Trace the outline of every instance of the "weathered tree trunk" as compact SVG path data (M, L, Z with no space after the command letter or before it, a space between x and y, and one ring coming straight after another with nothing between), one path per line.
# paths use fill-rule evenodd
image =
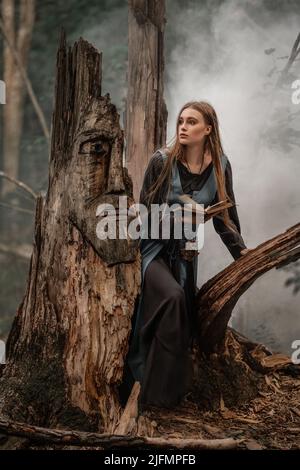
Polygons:
M19 167L19 154L23 115L24 92L25 88L22 76L14 57L8 44L4 40L4 50L3 54L4 62L4 81L6 84L6 104L3 111L4 115L3 150L3 163L4 171L11 176L17 178ZM35 0L20 0L20 20L17 30L15 27L15 0L2 0L2 9L3 25L7 38L18 54L22 66L26 69L28 59L35 16ZM7 180L3 180L2 193L4 195L15 187Z
M119 125L119 116L108 95L101 97L101 56L95 48L81 38L72 48L67 49L64 32L62 33L57 58L55 107L53 115L50 170L48 191L45 200L40 195L37 199L33 253L31 258L27 289L14 321L7 345L7 363L0 381L0 412L2 416L37 425L99 431L107 431L117 423L121 409L119 403L117 389L122 377L123 359L127 352L131 318L140 285L140 260L136 244L129 239L101 240L96 235L97 218L96 211L98 205L107 202L118 209L119 195L128 196L127 205L133 204L131 180L122 165L123 133Z
M140 191L146 166L153 152L159 147L165 145L166 137L167 111L163 97L164 83L164 41L165 13L165 0L129 0L128 63L128 92L127 96L125 132L126 142L126 164L133 181L133 191L134 199L138 201Z

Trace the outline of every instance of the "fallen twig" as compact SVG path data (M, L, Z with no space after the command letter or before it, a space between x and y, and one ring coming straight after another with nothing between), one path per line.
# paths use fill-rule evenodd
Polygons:
M6 178L7 179L23 189L24 190L32 195L36 200L37 196L37 192L36 194L33 189L32 189L26 184L20 181L15 178L8 175L5 172L1 171L0 172L0 177Z

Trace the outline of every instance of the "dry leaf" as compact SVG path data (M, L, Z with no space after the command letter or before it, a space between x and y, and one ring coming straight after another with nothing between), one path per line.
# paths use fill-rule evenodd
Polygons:
M236 417L235 419L239 421L251 424L257 424L262 422L260 421L255 419L240 417Z
M300 432L300 428L295 428L290 427L286 428L286 431L293 433L298 433Z
M245 442L245 444L247 449L250 450L263 450L264 448L263 446L253 439L250 439Z
M173 422L174 421L177 421L186 423L191 424L198 424L199 422L199 420L192 419L178 416L176 416L172 417Z
M205 431L209 433L209 434L218 438L225 438L226 436L222 429L217 427L218 426L214 426L207 424L203 424L202 427Z
M238 416L235 413L226 408L222 411L221 410L221 414L224 419L234 419Z
M273 383L270 377L266 375L265 377L265 381L269 387L271 387L274 391L279 393L283 395L285 393L281 391L277 385ZM277 382L278 383L276 379L274 379L276 383Z

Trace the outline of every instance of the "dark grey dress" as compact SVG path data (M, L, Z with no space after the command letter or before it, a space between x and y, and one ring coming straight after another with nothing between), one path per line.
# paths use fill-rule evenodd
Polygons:
M192 376L192 366L190 352L195 330L194 320L195 316L194 307L196 278L195 262L179 260L177 247L180 240L158 240L161 245L158 253L149 258L150 262L143 265L143 276L142 296L136 313L133 317L133 326L130 341L130 347L124 369L123 383L120 389L120 398L125 404L135 379L142 383L139 399L139 405L153 405L171 407L179 403L188 390ZM212 162L200 175L191 173L181 162L176 162L177 186L179 177L182 191L192 197L206 190L205 185L211 184L213 167ZM220 217L214 216L213 221L215 229L235 259L240 256L240 251L246 247L242 237L236 206L229 209L229 216L239 230L237 234L229 230ZM139 201L146 205L148 189L158 177L165 160L158 150L152 157L146 171ZM230 162L226 156L225 177L227 193L235 201L232 184L232 174ZM147 246L140 243L144 261L148 259ZM154 202L160 203L166 200L166 194L162 192ZM208 203L213 204L219 200L216 194Z

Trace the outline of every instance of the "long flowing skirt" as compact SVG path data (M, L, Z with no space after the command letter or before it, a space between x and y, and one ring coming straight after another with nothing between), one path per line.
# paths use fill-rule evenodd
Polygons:
M143 287L141 309L141 321L138 336L139 349L133 353L141 358L143 363L142 372L141 389L139 399L140 405L152 405L170 407L177 405L188 391L192 378L192 366L191 351L194 329L194 302L195 298L193 269L192 262L170 258L166 250L162 250L149 264L146 270ZM123 384L120 392L125 401L135 380L134 375L127 362L124 368Z

